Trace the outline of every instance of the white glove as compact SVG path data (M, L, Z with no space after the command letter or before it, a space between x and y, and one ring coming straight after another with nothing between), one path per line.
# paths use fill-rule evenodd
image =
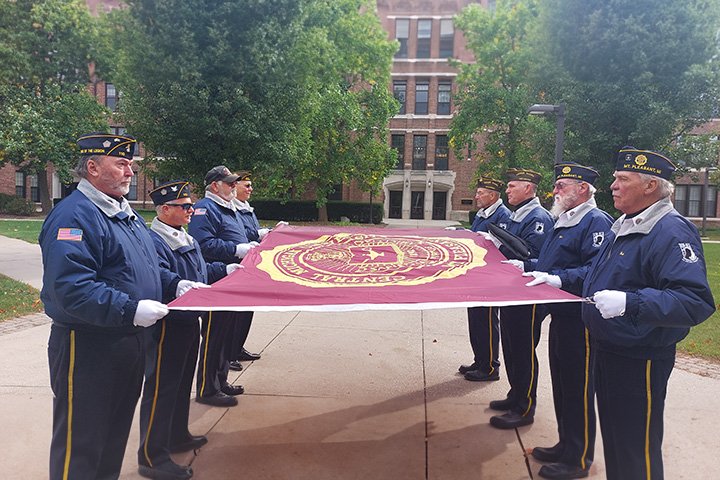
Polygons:
M170 312L167 306L155 300L144 299L139 301L133 320L133 324L136 326L148 327L154 325L157 321L165 316Z
M290 224L289 223L285 221L279 221L278 223L277 221L276 227L282 226L286 226Z
M626 306L626 293L624 292L612 290L602 290L594 294L592 299L595 303L595 305L604 319L607 319L624 315Z
M511 259L507 260L502 260L501 263L503 263L512 265L517 268L521 271L524 272L524 262L514 259Z
M529 277L534 277L534 279L527 283L526 282L526 286L533 286L545 283L555 288L561 288L562 284L560 277L556 275L552 275L545 272L536 271L532 271L521 274L522 276Z
M177 286L176 291L176 297L179 297L186 293L191 289L206 288L210 288L210 285L201 282L197 282L188 280L180 280Z
M444 230L448 230L452 231L457 230L457 227L453 226L448 226L444 228Z
M226 271L227 275L229 275L233 272L241 268L244 268L238 263L234 263L226 265Z
M260 228L258 231L259 239L261 240L272 230L269 228Z
M477 234L481 236L485 239L492 242L495 246L496 248L500 248L501 244L501 243L496 237L491 234L487 232L482 231L478 231Z
M238 244L236 247L236 251L235 256L236 256L241 259L245 257L248 252L253 248L260 244L257 244L259 243L252 241L254 242L244 243Z

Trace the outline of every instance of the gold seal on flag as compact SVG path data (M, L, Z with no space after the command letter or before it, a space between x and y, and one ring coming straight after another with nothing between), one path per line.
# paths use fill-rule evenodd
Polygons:
M341 287L379 287L391 285L420 285L443 279L451 279L465 274L471 269L484 266L487 251L475 243L472 239L443 237L426 237L402 235L384 235L357 233L336 233L293 244L279 246L260 252L261 259L257 267L269 274L274 281L289 282L314 288Z

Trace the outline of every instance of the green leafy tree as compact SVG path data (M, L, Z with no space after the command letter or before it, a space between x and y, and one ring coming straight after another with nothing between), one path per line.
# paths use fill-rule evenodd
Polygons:
M85 89L89 81L89 64L94 57L93 44L97 36L96 24L82 0L54 0L38 1L15 0L0 2L0 71L0 165L10 162L26 173L38 175L38 185L43 211L47 212L52 207L46 173L49 163L55 168L63 181L69 182L76 154L74 139L89 131L106 129L105 111Z

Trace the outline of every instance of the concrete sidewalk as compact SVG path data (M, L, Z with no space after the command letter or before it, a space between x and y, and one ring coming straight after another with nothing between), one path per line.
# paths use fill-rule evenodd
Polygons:
M262 351L263 357L230 377L234 383L244 385L247 393L239 397L239 406L227 409L191 404L191 432L208 434L209 443L196 453L176 456L177 462L192 463L196 478L311 479L536 479L540 464L524 455L532 446L551 446L557 439L547 364L546 334L538 347L540 374L535 424L506 432L489 427L489 400L504 398L508 386L502 369L500 381L480 384L465 381L456 371L458 365L471 360L465 309L444 310L326 314L299 312L257 314L248 342L250 351ZM0 324L0 399L6 435L0 436L1 468L13 478L46 479L51 425L52 393L49 386L46 347L50 321L40 314ZM714 365L682 357L670 381L665 416L665 476L669 479L720 478L720 467L715 460L717 445L720 370ZM139 432L135 421L129 442L121 479L138 479L136 459ZM605 478L599 434L590 478ZM26 252L24 265L29 265L37 252L31 245ZM0 252L7 240L0 236Z

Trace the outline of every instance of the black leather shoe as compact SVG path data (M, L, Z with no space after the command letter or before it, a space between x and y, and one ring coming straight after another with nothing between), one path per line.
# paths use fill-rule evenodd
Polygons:
M572 479L589 477L589 468L583 469L579 467L565 464L563 463L552 463L547 465L542 466L538 472L541 477L549 479Z
M524 416L518 413L510 411L502 415L494 416L490 418L490 424L495 427L501 429L511 429L531 424L534 422L533 416Z
M494 410L501 411L506 411L511 409L515 406L515 402L507 397L506 399L502 400L494 400L489 403L489 408Z
M139 465L138 469L138 473L142 476L147 478L165 480L184 480L189 479L194 475L191 467L181 466L169 460L167 461L152 467L144 465Z
M478 382L489 381L495 381L499 380L499 373L495 372L492 374L488 374L484 373L479 370L475 370L467 372L463 375L466 380Z
M239 360L233 360L229 362L229 369L235 371L242 371L243 367Z
M244 387L241 385L232 385L228 383L227 383L221 387L221 391L225 394L231 396L235 396L240 395L244 393Z
M206 436L200 435L198 436L191 436L187 439L183 441L170 446L169 451L172 453L178 453L190 451L198 449L207 444L208 440Z
M221 391L217 391L214 395L208 396L202 396L196 397L196 402L203 404L214 406L223 407L229 407L237 405L238 403L237 399L233 396L227 395Z
M533 448L531 454L536 460L544 462L558 462L560 459L563 452L563 449L560 443L559 443L551 447L537 447Z
M261 354L252 353L243 348L237 359L239 361L253 361L257 360L261 358Z
M479 370L480 366L478 364L474 363L473 363L469 365L462 365L458 368L458 372L463 375L471 371Z

